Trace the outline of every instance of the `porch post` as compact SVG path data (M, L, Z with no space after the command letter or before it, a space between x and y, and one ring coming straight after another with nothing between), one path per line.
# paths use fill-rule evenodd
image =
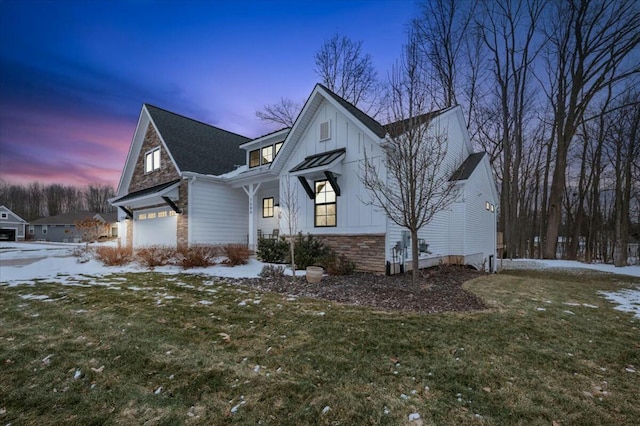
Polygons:
M256 238L257 234L256 225L256 218L254 208L256 195L262 183L253 184L253 183L247 186L243 186L243 189L248 196L248 227L249 237L248 246L250 250L257 250L257 243Z

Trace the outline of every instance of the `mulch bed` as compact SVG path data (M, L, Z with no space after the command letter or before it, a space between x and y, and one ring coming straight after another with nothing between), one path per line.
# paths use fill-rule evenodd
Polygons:
M419 286L412 286L411 274L387 276L364 273L357 273L346 276L324 276L321 282L312 284L306 282L304 276L298 277L294 284L291 277L277 278L237 279L235 283L260 289L264 291L280 293L303 297L324 299L351 305L372 307L384 310L431 313L480 310L487 307L480 298L462 288L464 282L485 275L472 269L457 267L441 267L422 271Z

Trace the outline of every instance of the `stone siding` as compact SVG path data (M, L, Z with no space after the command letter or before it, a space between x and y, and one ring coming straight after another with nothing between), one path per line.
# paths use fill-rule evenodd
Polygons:
M128 192L130 193L181 178L171 159L162 144L158 135L153 126L149 123L140 152L139 157L137 158ZM160 146L160 169L145 174L144 162L145 154L151 150Z
M343 254L350 260L355 262L357 271L380 273L385 273L385 234L373 234L355 235L351 235L314 235L314 237L323 242L338 254Z
M149 124L145 136L139 155L137 159L129 188L129 192L133 192L175 180L180 179L180 175L174 165L163 145L158 134L152 124ZM178 246L188 244L188 181L182 180L179 187L179 200L175 203L183 212L177 216L177 231L176 240ZM156 147L160 147L160 168L149 173L145 173L144 163L145 159L145 154ZM127 229L127 240L133 242L133 222ZM157 207L169 207L165 204L156 204L134 209L136 211Z
M131 219L125 219L126 235L126 244L129 248L133 246L133 220Z

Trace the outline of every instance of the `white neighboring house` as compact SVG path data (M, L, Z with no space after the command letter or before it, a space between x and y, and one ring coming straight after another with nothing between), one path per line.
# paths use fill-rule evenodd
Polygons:
M25 239L25 226L27 222L9 209L3 205L4 206L0 206L0 241L21 241Z
M110 202L120 208L122 242L136 246L152 244L245 243L255 249L259 234L285 233L287 226L280 218L280 196L285 175L295 184L300 208L298 231L312 234L356 262L358 269L375 272L398 271L397 264L404 264L409 270L411 254L407 245L407 232L391 222L381 211L363 202L370 197L359 179L365 151L371 160L380 162L383 154L381 146L389 135L390 126L384 126L326 88L316 85L293 126L252 140L148 105L143 107L116 196ZM487 154L473 152L460 107L453 107L429 114L430 123L446 135L448 142L446 164L457 167L451 178L459 186L459 198L445 211L441 212L418 234L430 247L420 255L420 267L430 266L442 261L460 263L495 270L497 193Z

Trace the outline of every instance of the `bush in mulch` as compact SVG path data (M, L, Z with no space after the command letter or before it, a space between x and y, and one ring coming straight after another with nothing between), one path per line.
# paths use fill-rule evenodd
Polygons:
M224 254L227 258L224 263L231 266L234 266L247 264L251 253L246 245L236 244L228 244L223 247Z
M171 265L176 255L176 249L173 247L162 245L156 245L154 246L150 246L138 249L135 254L137 259L140 264L150 269L159 266Z

